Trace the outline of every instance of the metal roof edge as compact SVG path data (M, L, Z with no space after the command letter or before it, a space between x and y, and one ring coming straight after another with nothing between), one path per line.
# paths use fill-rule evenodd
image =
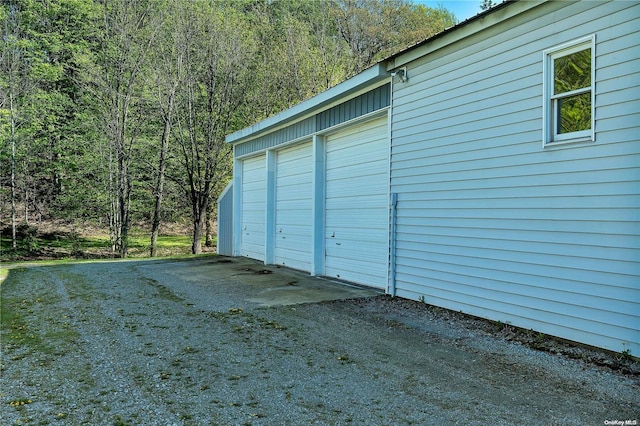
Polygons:
M438 33L433 36L388 57L380 62L386 64L388 71L401 67L414 60L440 48L447 46L476 33L490 26L495 25L521 13L546 2L548 0L503 0L502 2L463 21ZM482 21L479 27L471 24ZM520 7L511 7L516 4Z
M351 93L355 93L367 86L372 85L384 79L389 77L385 64L380 62L352 77L290 108L250 126L235 132L226 136L226 143L238 143L248 138L252 138L264 133L282 124L283 122L295 120L309 114L315 110L319 110L335 101L335 100Z

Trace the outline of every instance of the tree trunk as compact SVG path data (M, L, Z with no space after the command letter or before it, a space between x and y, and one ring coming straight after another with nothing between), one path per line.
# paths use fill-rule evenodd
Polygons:
M113 150L110 150L109 155L109 186L110 202L109 225L111 248L112 255L115 255L119 239L119 226L120 220L118 219L119 211L115 189L115 184L113 160Z
M140 123L145 112L143 106L143 86L138 80L146 73L145 63L155 35L155 28L160 15L155 13L160 2L134 2L127 0L113 0L108 2L98 2L104 14L97 17L105 20L99 41L101 50L97 56L99 68L95 76L98 89L98 95L102 97L104 123L111 154L110 185L112 208L111 234L113 251L120 257L125 258L128 252L128 233L130 225L130 202L133 176L131 170L133 148L139 128L134 125ZM137 112L135 118L130 117Z
M205 219L204 221L205 216L204 212L200 211L199 217L194 221L193 234L192 250L192 254L202 254L202 237L205 230Z
M119 215L120 221L119 256L124 259L127 256L128 248L129 213L130 189L131 189L128 171L128 164L125 158L124 151L119 154L118 166L119 170L119 184L118 193Z
M159 158L157 179L155 189L155 201L152 221L151 236L150 257L155 257L157 254L157 240L160 223L160 216L164 187L164 180L166 165L166 158L169 136L171 131L172 121L172 114L175 97L176 85L169 95L168 108L164 116L164 126L161 140L161 144Z
M206 213L206 229L205 246L208 247L213 247L212 236L211 214L211 203L207 203L210 204L207 206Z
M163 195L166 147L163 133L163 138L159 162L159 167L155 191L155 201L153 213L151 233L150 252L150 257L155 257L157 254L157 241L160 223L160 214ZM165 128L166 130L166 123Z
M192 249L192 254L202 254L202 244L201 242L204 229L203 225L201 221L194 222Z
M15 144L16 146L15 135L16 131L15 114L13 100L13 96L10 92L9 97L10 104L11 138L11 176L10 180L11 192L11 216L12 238L12 248L17 249L16 228L16 185L15 181L16 163Z
M193 214L194 214L193 231L192 254L202 254L202 238L205 232L206 212L209 199L208 192L195 197L197 201L194 205L194 209Z
M29 226L29 183L25 181L24 188L24 220L26 225ZM27 170L26 165L25 166L25 170Z
M151 237L150 256L154 258L157 254L157 240L160 223L160 216L164 187L164 177L166 166L166 154L168 142L168 137L170 129L170 122L165 120L165 124L162 137L158 168L158 173L155 190L155 201L153 213L151 233Z

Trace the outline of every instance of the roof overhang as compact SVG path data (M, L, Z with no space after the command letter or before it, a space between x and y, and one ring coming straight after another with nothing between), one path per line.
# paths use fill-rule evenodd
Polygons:
M248 140L275 129L281 126L285 123L292 123L310 115L321 111L336 103L338 100L343 101L358 93L364 89L389 78L390 74L387 72L386 67L383 63L378 63L349 79L319 94L288 109L246 128L240 130L226 136L226 142L233 144Z
M514 0L503 0L501 3L435 35L417 44L395 54L382 61L386 66L387 70L391 71L406 65L410 62L441 49L477 33L542 4L549 0L534 0L530 1Z

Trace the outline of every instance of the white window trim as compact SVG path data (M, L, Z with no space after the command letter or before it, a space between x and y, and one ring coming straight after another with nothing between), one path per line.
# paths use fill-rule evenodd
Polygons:
M569 143L584 142L595 142L595 64L596 52L595 33L543 51L543 123L542 134L543 148L552 147ZM553 96L553 57L564 56L584 49L588 47L591 47L591 86L588 88L579 89L572 92L563 93L562 98L570 94L577 94L591 91L591 128L588 130L563 134L556 134L555 118L551 116L553 110L550 107L552 101L560 96Z

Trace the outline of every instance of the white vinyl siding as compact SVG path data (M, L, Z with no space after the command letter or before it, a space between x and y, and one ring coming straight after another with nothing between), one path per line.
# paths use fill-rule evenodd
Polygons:
M325 260L325 275L384 289L387 283L388 257L388 193L389 177L388 173L389 157L388 125L386 117L354 126L326 137L326 145Z
M276 206L275 229L275 263L310 272L311 266L312 232L312 147L310 142L277 151L276 180Z
M240 254L243 256L264 261L265 257L266 180L265 155L259 156L243 160L242 171L242 199L241 230L241 241Z
M410 82L394 84L391 183L391 191L398 193L396 249L396 294L452 309L617 351L629 349L637 356L640 352L640 157L640 58L640 4L633 2L548 2L458 43L407 64ZM541 150L543 90L542 51L596 33L595 66L595 143L564 145L559 149Z

